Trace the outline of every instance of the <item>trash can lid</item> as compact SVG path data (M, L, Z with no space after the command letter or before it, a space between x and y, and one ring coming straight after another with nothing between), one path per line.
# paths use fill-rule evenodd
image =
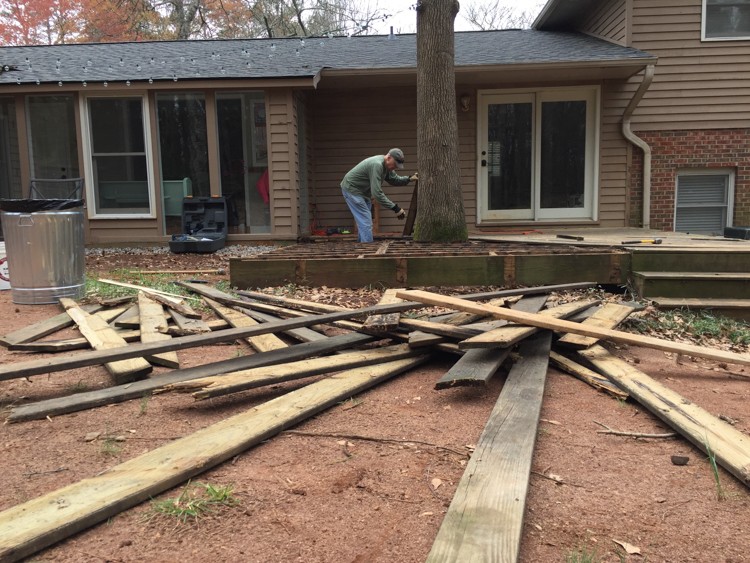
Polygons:
M34 212L62 210L77 208L83 206L83 199L0 199L0 210L10 212L30 213Z

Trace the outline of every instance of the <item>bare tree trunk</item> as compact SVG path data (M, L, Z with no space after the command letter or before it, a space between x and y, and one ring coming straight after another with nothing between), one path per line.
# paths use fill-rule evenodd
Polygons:
M419 0L417 8L417 129L419 180L418 207L414 235L414 239L420 241L443 242L465 241L468 236L460 183L454 64L454 21L459 9L458 0Z

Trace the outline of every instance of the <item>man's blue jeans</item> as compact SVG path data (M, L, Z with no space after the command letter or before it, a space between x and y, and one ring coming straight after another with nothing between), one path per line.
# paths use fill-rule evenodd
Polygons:
M358 242L371 243L373 241L371 205L371 200L365 197L353 194L342 188L342 193L347 204L355 220L358 232Z

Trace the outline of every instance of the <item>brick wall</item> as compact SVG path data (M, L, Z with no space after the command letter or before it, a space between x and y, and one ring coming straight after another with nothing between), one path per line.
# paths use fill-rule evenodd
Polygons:
M686 169L705 169L718 168L735 170L735 192L733 226L750 226L750 129L675 131L652 131L636 133L652 147L651 203L650 228L671 231L674 227L675 190L678 171ZM630 226L642 226L643 182L643 154L639 149L633 148L629 174Z

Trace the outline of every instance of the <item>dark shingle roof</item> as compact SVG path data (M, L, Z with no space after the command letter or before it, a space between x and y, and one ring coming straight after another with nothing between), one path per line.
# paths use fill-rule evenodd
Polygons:
M408 71L416 67L416 35L344 37L226 40L207 40L19 46L0 48L0 65L11 67L10 71L0 73L0 84L64 83L184 80L310 78L325 70L392 69ZM478 31L455 33L455 67L494 65L529 65L559 63L612 63L656 59L650 54L577 33L552 32L529 30Z

